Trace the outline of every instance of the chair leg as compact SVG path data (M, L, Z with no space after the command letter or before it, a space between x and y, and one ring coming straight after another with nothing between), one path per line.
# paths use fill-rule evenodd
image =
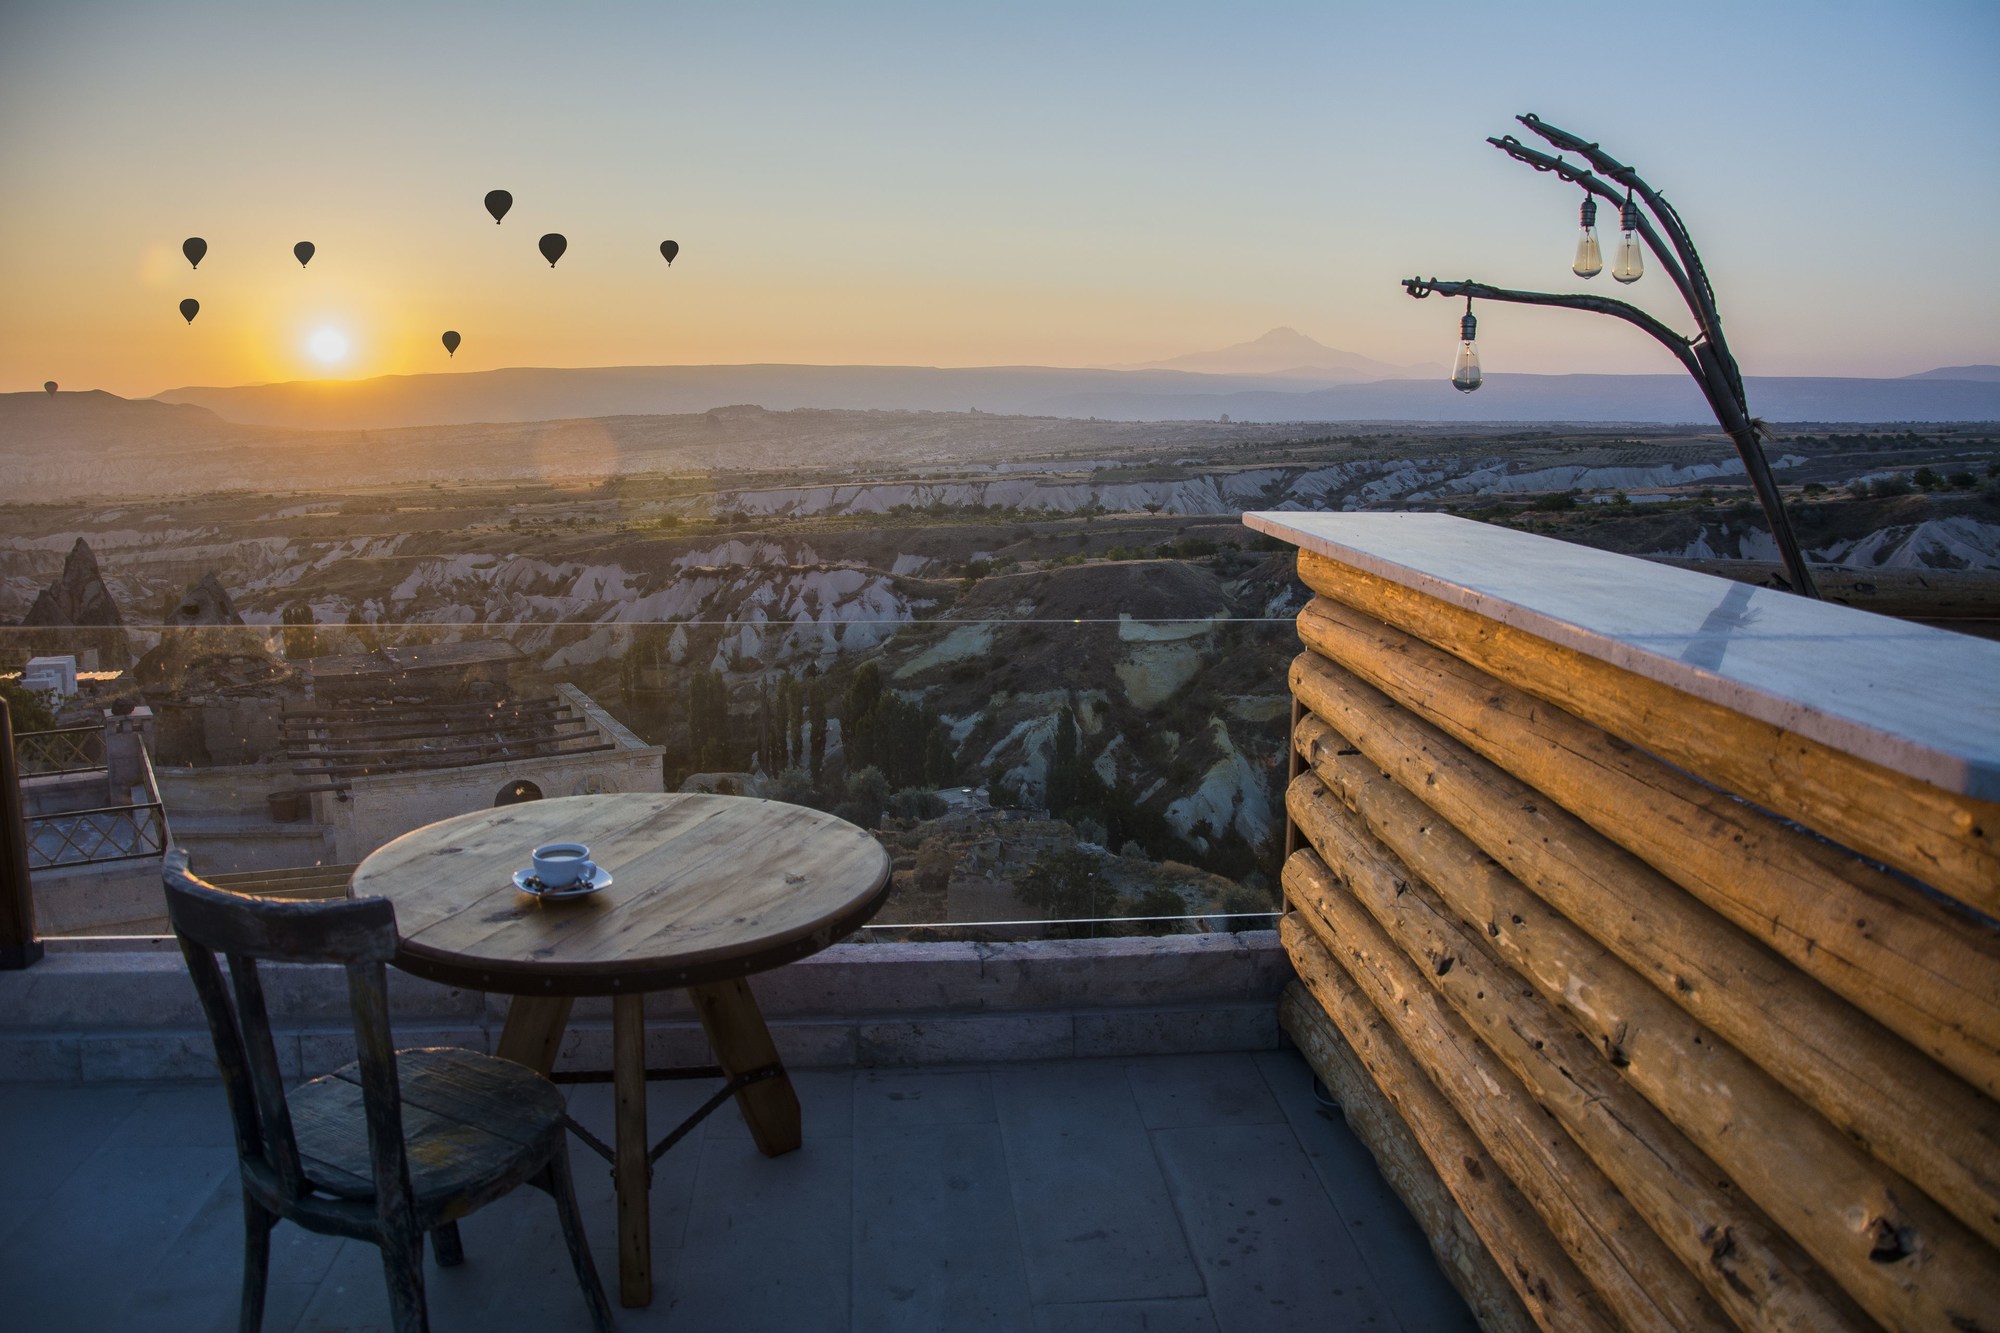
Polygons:
M439 1267L446 1268L461 1265L464 1261L464 1253L458 1226L455 1221L445 1223L433 1229L430 1234L434 1256Z
M384 1236L380 1244L392 1316L392 1326L396 1333L429 1333L424 1286L422 1236L419 1232L409 1241L400 1241L393 1236Z
M245 1219L245 1245L243 1282L239 1325L240 1333L260 1333L267 1289L271 1231L278 1218L255 1200L246 1190L243 1196Z
M549 1162L542 1185L553 1198L558 1211L561 1227L579 1283L583 1289L596 1333L613 1333L612 1314L584 1232L575 1196L567 1140L559 1143Z

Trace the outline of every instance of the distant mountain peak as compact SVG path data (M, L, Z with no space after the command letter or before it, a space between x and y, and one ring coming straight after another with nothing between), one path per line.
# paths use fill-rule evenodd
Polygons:
M1330 347L1290 326L1278 326L1253 340L1206 352L1193 353L1130 368L1175 370L1217 374L1254 375L1345 382L1427 377L1444 373L1441 367L1433 365L1404 366L1382 362L1364 355Z
M1941 367L1903 377L1907 379L1944 379L1986 382L2000 381L2000 365L1986 364L1972 364L1960 366Z

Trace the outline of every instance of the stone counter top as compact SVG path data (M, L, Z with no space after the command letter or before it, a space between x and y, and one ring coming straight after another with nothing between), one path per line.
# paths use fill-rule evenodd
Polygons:
M1949 791L1982 800L2000 800L2000 643L1443 514L1250 512L1245 525L1342 563Z

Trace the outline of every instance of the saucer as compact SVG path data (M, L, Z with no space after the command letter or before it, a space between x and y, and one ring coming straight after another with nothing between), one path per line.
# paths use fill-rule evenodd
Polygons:
M531 868L525 868L512 873L512 882L518 890L546 900L562 900L582 897L608 887L613 883L613 875L599 867L593 866L591 871L576 884L567 888L553 889L543 887Z

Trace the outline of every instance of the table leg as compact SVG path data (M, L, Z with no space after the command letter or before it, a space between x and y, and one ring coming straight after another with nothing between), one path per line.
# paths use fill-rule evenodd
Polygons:
M550 997L516 996L510 1003L495 1055L528 1067L545 1076L552 1071L573 1004L573 997Z
M653 1294L650 1261L650 1179L643 997L636 994L613 997L613 1077L615 1096L615 1153L614 1176L617 1198L621 1303L628 1308L649 1306Z
M730 1077L780 1063L771 1037L746 980L742 978L689 988L689 994L719 1064ZM737 1103L758 1149L766 1156L777 1156L797 1149L802 1142L800 1106L787 1074L783 1074L748 1085L737 1093Z

